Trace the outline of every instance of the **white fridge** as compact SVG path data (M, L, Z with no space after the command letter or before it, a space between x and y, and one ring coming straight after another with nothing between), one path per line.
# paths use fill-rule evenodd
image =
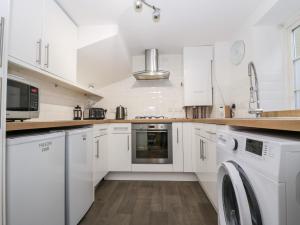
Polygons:
M7 225L65 225L65 132L48 132L46 133L32 134L13 136L7 138L7 169L6 174L7 220Z
M94 200L93 173L92 174L93 166L93 128L79 128L75 129L66 131L66 225L77 225L87 212L91 206Z

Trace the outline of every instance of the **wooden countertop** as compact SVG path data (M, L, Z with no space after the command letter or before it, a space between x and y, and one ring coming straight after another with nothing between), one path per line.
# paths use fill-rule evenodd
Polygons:
M293 131L300 132L300 119L294 118L261 118L257 119L166 119L144 120L135 120L137 119L129 120L109 120L111 119L103 120L93 120L71 121L52 121L12 122L6 122L6 130L9 132L27 130L44 129L55 128L72 127L90 125L98 124L119 123L160 123L183 122L203 123L221 125L226 125L240 127L255 128L275 130L289 131Z

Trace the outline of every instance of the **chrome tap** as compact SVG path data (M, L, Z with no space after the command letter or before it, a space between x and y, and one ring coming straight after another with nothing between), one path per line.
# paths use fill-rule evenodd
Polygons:
M253 62L250 62L248 65L248 75L250 79L250 92L249 107L249 111L248 109L249 114L254 114L257 116L255 117L260 117L262 115L263 111L260 107L259 88L257 74L255 66Z

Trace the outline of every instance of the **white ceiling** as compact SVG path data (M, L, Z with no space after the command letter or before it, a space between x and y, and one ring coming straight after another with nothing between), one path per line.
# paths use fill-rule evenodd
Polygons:
M162 53L176 53L180 52L183 46L212 44L216 41L226 40L240 26L262 1L260 0L170 0L147 0L152 3L161 8L161 21L157 23L152 22L152 10L145 7L142 12L138 13L134 11L134 0L57 0L60 4L76 22L80 26L118 24L120 31L131 54L134 55L142 53L145 48L159 48Z
M93 84L97 88L103 87L123 79L127 78L131 72L131 58L127 51L126 45L124 45L123 40L118 34L114 36L103 40L82 48L78 52L78 67L77 74L78 82L84 85L88 86L89 84Z

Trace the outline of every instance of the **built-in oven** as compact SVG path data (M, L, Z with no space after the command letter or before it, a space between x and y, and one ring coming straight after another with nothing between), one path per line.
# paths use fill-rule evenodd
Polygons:
M172 123L166 123L164 124L132 124L132 164L173 164L172 143Z
M37 118L39 115L39 88L35 85L23 78L16 76L12 75L8 75L7 84L7 107L6 116L7 120L24 120L33 118Z

